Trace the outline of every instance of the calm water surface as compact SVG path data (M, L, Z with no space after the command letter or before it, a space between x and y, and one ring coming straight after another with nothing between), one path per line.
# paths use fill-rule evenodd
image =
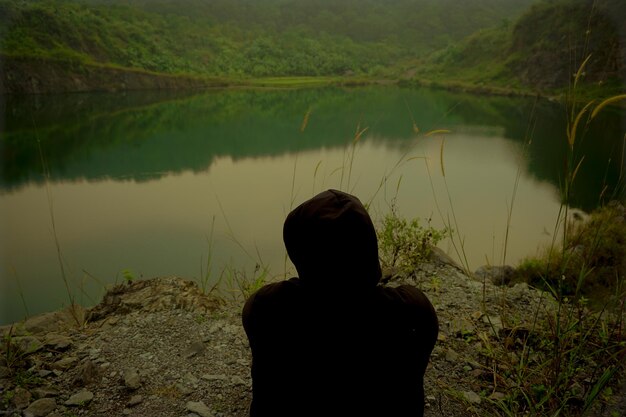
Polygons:
M472 269L488 262L502 264L507 214L513 206L505 263L515 264L551 240L561 198L559 190L566 153L565 112L560 106L531 99L488 98L428 90L380 87L344 90L335 88L291 91L219 91L190 96L143 93L17 97L5 97L2 121L0 195L0 324L68 304L61 274L51 219L53 214L64 266L77 300L88 306L99 301L105 284L122 281L125 270L137 278L173 275L199 280L206 272L210 252L209 285L236 269L252 277L257 264L268 266L272 277L293 273L282 244L282 223L290 208L327 187L348 190L370 204L373 218L381 218L395 202L401 216L432 219L432 226L441 227L444 219L455 218ZM603 198L624 198L620 174L626 124L623 110L609 109L590 124L575 152L585 157L575 184L572 206L588 212ZM432 129L448 129L448 134L423 135ZM41 155L49 171L49 181L44 180ZM448 241L439 246L456 256ZM363 136L354 143L355 132L363 130Z

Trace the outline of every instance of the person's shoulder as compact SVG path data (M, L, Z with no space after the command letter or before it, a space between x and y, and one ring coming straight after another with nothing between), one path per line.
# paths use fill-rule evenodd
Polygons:
M406 284L395 287L380 287L380 290L389 304L407 313L424 317L424 315L436 317L435 309L425 293L413 285Z
M284 316L285 311L293 309L289 306L299 299L298 295L301 291L301 281L297 278L292 278L288 280L271 283L265 285L248 297L243 307L242 316L244 327L248 329L253 326L253 321L258 322L264 322L277 320Z
M251 295L248 300L253 300L257 301L266 300L270 300L274 301L275 299L287 296L300 290L301 284L299 278L289 278L291 279L266 284Z
M255 292L246 300L244 310L274 308L278 307L282 303L292 299L296 298L296 294L300 291L301 284L299 278L290 278L292 279L266 284Z
M427 296L419 289L412 285L405 284L395 287L379 287L380 291L389 299L396 303L411 304L423 302L424 300L428 300Z

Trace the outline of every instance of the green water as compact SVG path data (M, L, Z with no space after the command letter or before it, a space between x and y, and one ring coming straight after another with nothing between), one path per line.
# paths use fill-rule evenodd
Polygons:
M251 277L258 263L269 267L273 278L293 272L281 243L282 221L291 207L325 188L338 188L351 191L370 204L373 217L379 218L395 200L401 215L432 219L433 226L442 226L442 219L457 217L457 232L463 237L470 267L502 262L508 210L513 207L505 262L513 265L551 240L561 199L560 188L567 151L565 110L559 105L536 100L473 96L432 90L389 87L265 91L233 90L195 94L132 93L7 97L2 101L0 200L0 324L68 304L52 224L52 215L66 273L77 300L89 306L100 299L105 284L122 281L124 269L139 277L175 275L198 280L209 270L208 285L237 268ZM584 157L573 188L571 206L586 211L611 198L625 199L621 180L626 119L623 109L608 109L584 128L584 137L575 147L576 158ZM425 136L432 129L447 129L449 133ZM449 242L442 242L441 248L456 256ZM365 130L359 141L354 142L355 132ZM45 182L42 158L50 174Z

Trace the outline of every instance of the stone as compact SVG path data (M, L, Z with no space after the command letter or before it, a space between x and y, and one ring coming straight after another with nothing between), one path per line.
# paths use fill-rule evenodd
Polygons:
M186 403L186 410L190 412L194 413L200 416L201 417L214 417L214 415L208 407L201 401L199 402L195 402L191 401Z
M458 362L459 360L459 354L455 351L452 349L448 349L445 356L446 361L451 362Z
M489 280L495 285L509 285L513 281L516 272L514 268L508 265L500 266L485 265L480 267L474 272L474 276L480 281L485 280Z
M483 322L488 326L493 329L496 333L497 334L504 328L502 320L500 316L488 316L486 315L482 317Z
M43 345L41 341L37 338L33 336L21 336L19 337L13 337L11 341L25 354L30 354L38 351L42 349Z
M472 391L464 391L463 394L464 398L470 403L475 404L480 404L481 402L481 397L476 393Z
M226 375L222 374L217 375L209 374L205 374L200 377L203 379L209 381L227 381L228 379L228 377Z
M59 391L56 389L52 387L40 387L32 390L33 395L38 399L45 398L55 397L59 395Z
M24 412L24 416L41 417L45 417L56 409L57 405L55 400L51 398L44 398L35 401L28 406Z
M92 392L84 390L86 391L81 391L71 396L64 404L70 406L81 406L89 403L93 399L94 395Z
M100 375L98 369L94 363L90 360L86 360L78 367L77 372L73 379L73 384L79 386L85 386L89 384L98 380Z
M14 405L17 409L23 409L29 406L32 396L31 392L21 387L18 387L14 389L12 401Z
M84 323L85 319L85 309L79 305L72 305L63 310L42 314L29 318L24 324L25 331L29 334L49 333L76 327L80 324Z
M188 359L200 354L203 353L206 348L204 343L200 341L199 341L192 343L190 347L185 350L184 356Z
M464 337L472 334L476 331L472 322L464 318L455 318L450 321L449 326L450 333L455 336L460 337Z
M231 383L236 386L239 385L248 385L246 381L242 378L239 376L233 376L231 380Z
M69 348L72 344L72 340L70 337L53 333L51 333L46 336L45 341L45 345L51 347L56 350L65 350Z
M504 400L506 397L507 396L503 393L495 391L488 397L489 399L499 401Z
M184 396L190 395L193 391L192 389L186 386L181 383L177 383L176 385L175 383L175 388Z
M183 382L188 385L192 386L196 386L199 382L199 379L192 374L193 373L188 372L183 378Z
M55 362L50 367L54 370L66 370L71 367L78 361L78 357L69 356L71 357L65 357Z
M132 390L138 390L141 386L141 379L139 374L136 369L129 369L124 372L123 379L126 387Z
M141 395L135 395L133 396L132 396L128 403L129 408L130 407L133 407L143 402L143 396Z

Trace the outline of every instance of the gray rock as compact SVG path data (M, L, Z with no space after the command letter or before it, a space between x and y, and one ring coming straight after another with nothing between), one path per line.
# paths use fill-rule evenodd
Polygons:
M57 361L50 366L54 370L66 370L71 367L78 361L78 357L69 356L71 357L65 357Z
M125 386L132 390L138 390L141 386L141 379L139 374L136 369L129 369L124 372L123 378Z
M489 396L489 399L499 401L504 400L506 397L505 393L497 392L498 391L494 392Z
M239 385L248 385L248 383L242 378L238 376L233 376L231 379L231 383L236 386Z
M57 405L55 400L51 398L44 398L35 401L29 405L27 409L23 412L25 416L40 417L44 417L53 412Z
M68 348L72 345L72 340L70 337L53 333L51 333L46 336L45 341L45 345L51 347L56 350L64 350Z
M214 415L211 411L202 401L198 402L193 402L191 401L186 404L186 410L190 412L194 413L200 416L201 417L214 417Z
M25 354L30 354L38 351L42 349L43 345L41 341L37 338L33 336L21 336L19 337L13 337L12 342Z
M206 375L202 375L201 378L208 381L227 381L228 379L229 378L225 375L223 374L216 375L210 374L204 374Z
M458 337L464 337L472 334L476 331L472 322L462 317L458 317L451 320L449 324L450 335L451 334Z
M448 349L445 356L446 361L455 363L459 361L459 354L455 351L452 349Z
M509 285L515 276L515 269L509 265L499 266L484 265L480 267L474 272L474 276L479 280L488 280L496 285Z
M133 396L132 396L128 403L129 408L130 407L133 407L143 402L143 396L141 395L135 395Z
M193 373L188 372L183 378L183 382L188 385L192 386L196 386L199 382L199 379L192 374Z
M14 405L17 409L23 409L29 406L32 396L32 394L27 390L21 387L17 387L14 391L12 401Z
M193 389L190 388L186 386L181 383L177 383L176 385L175 383L175 388L184 396L191 395L189 394L193 393Z
M482 321L486 324L491 327L495 332L497 334L504 328L502 320L500 316L483 316Z
M40 387L32 390L33 395L38 399L45 398L55 397L59 395L59 391L56 389L52 387Z
M85 386L89 384L98 380L100 375L97 367L92 361L87 359L78 367L77 372L73 379L73 384L79 386Z
M64 404L70 406L80 406L84 405L88 403L93 399L94 395L91 391L81 391L71 396Z
M55 332L66 329L77 327L78 323L84 323L85 319L85 309L79 305L72 305L63 310L38 315L28 319L24 324L24 330L29 334L35 334Z
M202 341L199 341L192 343L192 345L185 351L184 356L189 359L204 352L206 348L204 343Z
M480 404L481 402L481 397L476 393L472 391L464 391L463 394L464 398L470 403L475 404Z

